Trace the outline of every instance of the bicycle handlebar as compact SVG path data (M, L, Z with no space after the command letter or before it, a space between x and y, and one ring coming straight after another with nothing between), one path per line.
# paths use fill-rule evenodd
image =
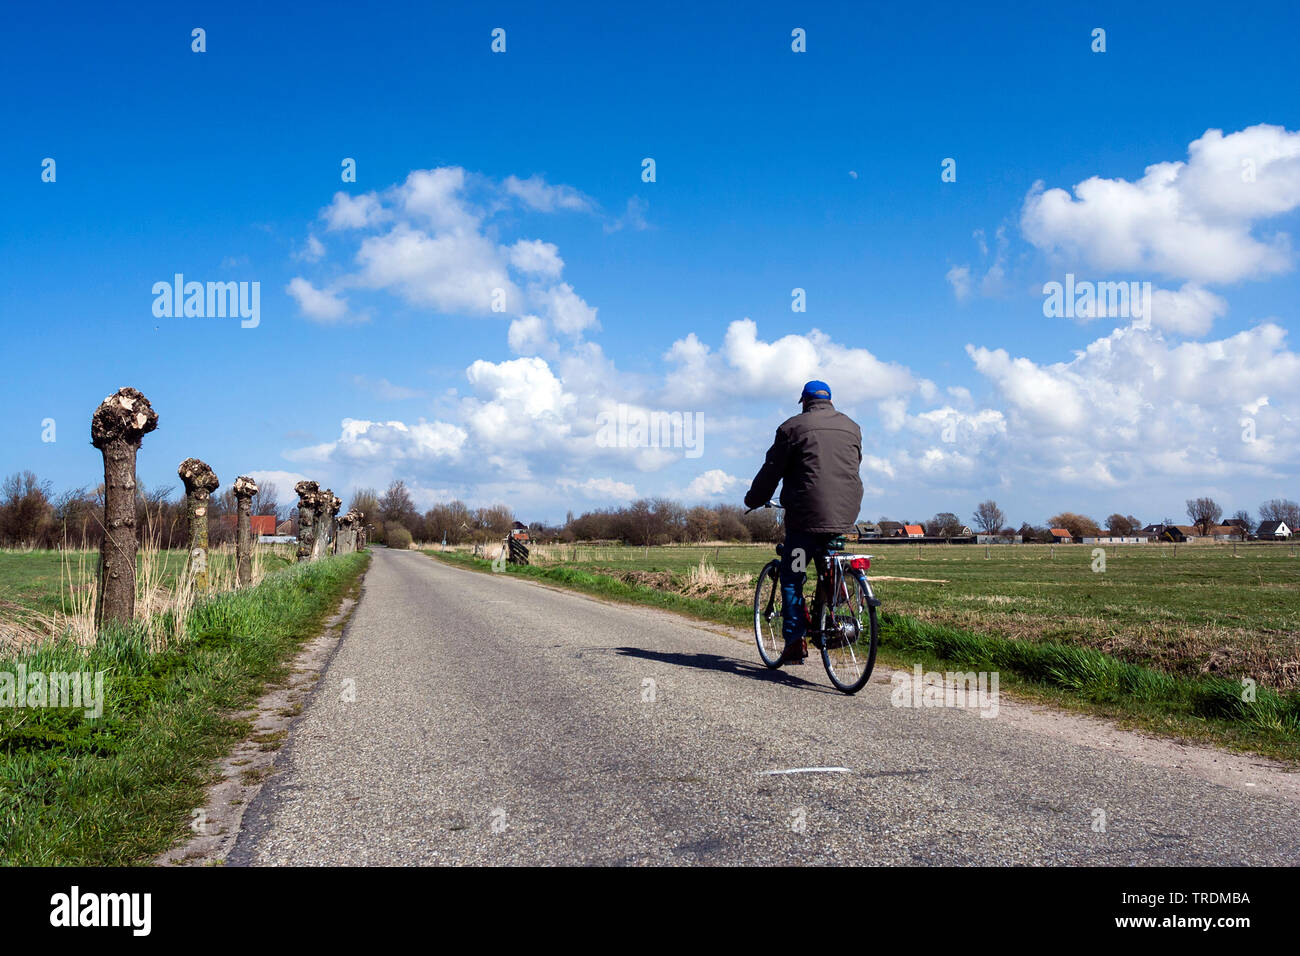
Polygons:
M748 514L761 508L774 508L783 510L784 506L778 502L769 501L763 505L747 509L743 514Z

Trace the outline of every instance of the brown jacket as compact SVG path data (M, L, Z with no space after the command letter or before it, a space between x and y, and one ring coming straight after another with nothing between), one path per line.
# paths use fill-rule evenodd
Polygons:
M861 456L861 429L851 418L835 410L829 399L809 402L803 412L787 420L777 430L775 439L744 500L747 507L758 507L770 500L779 483L783 482L781 501L785 508L784 522L787 530L818 533L844 533L851 530L858 516L863 496L863 487L859 474Z

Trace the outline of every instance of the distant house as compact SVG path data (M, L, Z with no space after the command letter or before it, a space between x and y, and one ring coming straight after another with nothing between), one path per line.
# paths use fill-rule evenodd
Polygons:
M1052 543L1073 543L1073 536L1069 530L1061 528L1053 528L1048 530Z
M274 534L278 536L294 536L296 523L293 519L287 519L279 524L274 530Z
M1256 533L1257 538L1261 540L1287 540L1294 532L1282 521L1267 521L1261 523Z
M275 515L250 515L250 534L261 536L275 536L277 532ZM220 520L223 527L233 532L237 529L237 515L223 515Z
M1160 536L1161 540L1176 543L1181 543L1196 540L1200 537L1196 526L1165 525Z
M881 537L907 536L904 530L904 525L899 522L886 520L879 523L879 532Z
M1234 525L1230 525L1226 524L1210 527L1208 536L1214 540L1219 541L1231 541L1243 536L1242 529Z
M907 537L919 538L925 536L925 531L923 526L919 524L908 524L904 526L904 532Z
M976 544L1023 544L1023 536L1012 532L993 534L975 534L964 528L964 537L973 538Z
M855 528L859 539L875 538L881 536L880 526L875 523L869 521L857 522Z

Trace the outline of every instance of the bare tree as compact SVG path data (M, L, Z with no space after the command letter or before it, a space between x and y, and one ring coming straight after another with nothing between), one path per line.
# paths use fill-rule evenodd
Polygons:
M240 588L251 585L252 573L251 515L253 498L259 494L259 489L253 478L246 476L238 476L232 489L237 500L236 564L237 572L237 583Z
M281 508L278 498L278 488L274 482L267 481L256 485L257 489L251 503L251 514L258 515L275 515L278 523L281 519ZM254 480L250 477L250 481Z
M305 480L295 484L295 492L299 495L298 516L298 538L297 561L302 562L311 560L313 556L317 511L321 503L321 494L317 482Z
M986 500L978 505L974 514L974 521L977 527L986 534L996 534L1002 527L1006 519L1004 514L993 500Z
M336 554L347 554L356 550L357 542L357 529L361 519L360 514L355 509L351 509L338 520L338 530L334 549Z
M1049 520L1049 526L1053 528L1064 528L1074 537L1090 537L1100 535L1101 529L1094 520L1087 516L1066 511L1053 516Z
M927 535L938 537L953 537L961 534L962 525L957 516L953 513L944 512L934 515L925 526Z
M1127 536L1133 533L1136 529L1134 521L1128 517L1120 513L1113 513L1106 520L1106 529L1111 535L1118 536Z
M40 546L55 509L50 500L53 485L48 481L41 482L34 472L25 471L8 476L0 487L0 541Z
M1295 531L1300 524L1300 505L1289 499L1272 499L1261 504L1259 516L1261 523L1267 521L1280 521L1285 523L1290 530Z
M138 545L136 518L136 456L144 435L156 429L158 416L145 396L134 388L124 387L105 399L93 414L91 426L92 445L102 452L104 463L104 538L101 546L99 588L96 605L95 622L97 628L110 621L129 622L134 616L136 561Z
M186 512L188 524L189 552L188 572L197 591L206 592L208 588L208 506L211 493L219 486L219 480L211 468L204 462L196 458L186 458L177 468L186 492Z
M336 532L337 515L342 503L341 499L334 495L330 489L326 489L321 492L316 514L316 526L313 543L312 561L328 555L331 551Z
M409 529L415 525L418 515L409 493L403 481L394 480L378 502L376 512L383 523L396 522Z
M1222 516L1222 508L1213 499L1206 497L1186 500L1186 512L1189 519L1197 528L1202 536L1208 535L1210 528L1216 526Z

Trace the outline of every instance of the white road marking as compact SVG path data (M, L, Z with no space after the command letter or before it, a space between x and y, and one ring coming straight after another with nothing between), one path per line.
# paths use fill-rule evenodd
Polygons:
M806 767L802 768L797 768L763 771L756 775L777 775L801 773L848 773L852 772L849 768L839 767Z

